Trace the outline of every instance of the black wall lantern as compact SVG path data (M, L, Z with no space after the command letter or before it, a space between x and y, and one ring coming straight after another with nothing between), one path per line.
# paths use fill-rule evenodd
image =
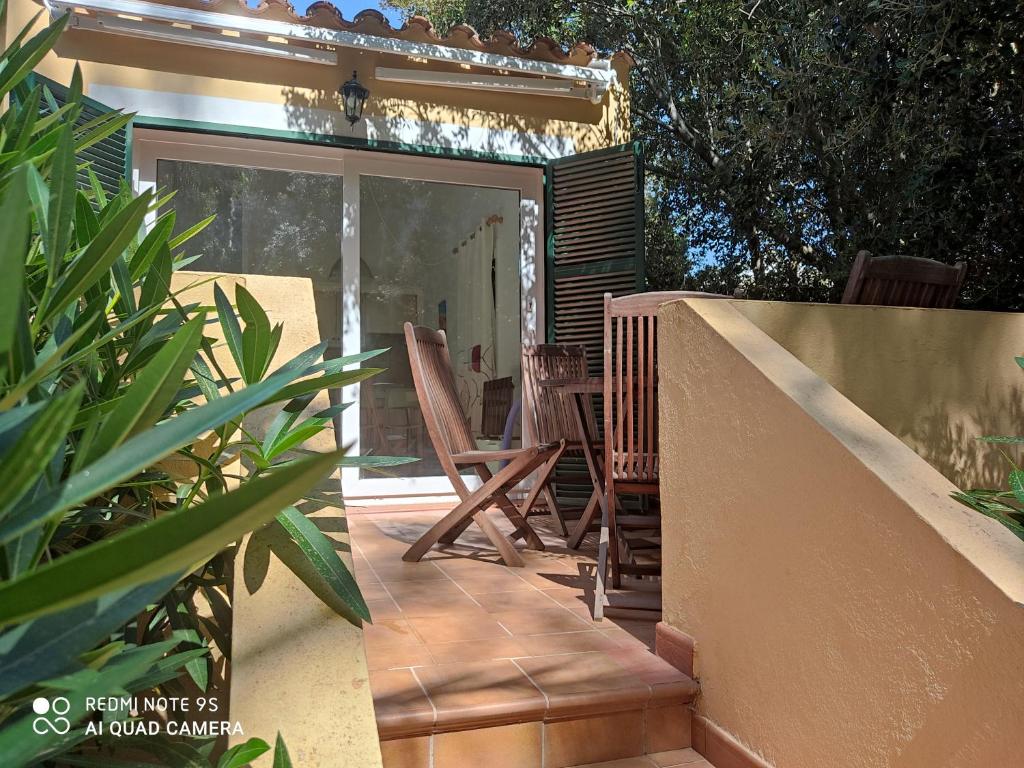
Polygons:
M354 69L352 78L344 83L339 90L343 98L344 111L348 122L353 125L360 120L366 102L369 96L369 90L357 81L357 73Z

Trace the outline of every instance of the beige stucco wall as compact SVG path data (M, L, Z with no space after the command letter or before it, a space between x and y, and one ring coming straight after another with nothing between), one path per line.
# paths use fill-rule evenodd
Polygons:
M1019 434L1024 427L1024 373L1013 358L1024 355L1024 314L775 302L737 301L735 307L797 358L961 487L1004 487L1009 467L997 447L976 440L980 435Z
M697 709L780 768L829 766L923 768L992 768L1024 764L1024 666L1024 545L1002 526L951 501L952 484L904 444L750 322L730 301L689 300L663 307L659 333L665 622L696 639L695 668L702 690Z
M358 136L365 126L351 130L341 117L337 88L358 69L360 80L372 93L363 117L376 124L376 134L387 135L391 127L408 133L407 120L427 123L414 135L409 143L470 149L468 137L454 134L444 126L482 127L522 134L520 155L543 154L542 147L530 147L529 135L561 137L577 152L614 145L629 140L628 97L622 85L614 88L598 106L586 100L419 86L375 81L373 74L377 66L412 68L424 66L406 57L339 49L337 67L77 30L69 30L36 71L57 81L68 83L76 60L81 62L86 94L96 96L97 85L166 93L169 99L179 94L230 99L284 106L291 131ZM17 30L43 7L36 0L10 0L8 31ZM464 73L458 66L432 63L426 68ZM629 79L625 61L615 63L623 79ZM41 28L47 19L46 13L36 25Z
M246 730L243 739L255 736L272 743L280 731L295 765L322 768L380 768L381 758L361 630L343 606L308 567L301 580L281 560L302 564L304 560L287 537L272 526L245 539L236 562L233 599L230 717ZM234 299L234 285L241 282L264 308L273 324L284 323L283 337L271 370L320 342L311 281L304 278L229 275L218 278L229 299ZM338 542L340 554L352 566L344 510L329 506L312 513L323 531ZM174 277L175 290L202 280L203 284L184 293L181 301L213 306L213 286L207 273L178 272ZM278 410L273 407L248 419L246 427L259 436ZM328 429L306 444L311 449L334 450L333 432ZM220 345L218 360L228 376L238 375L227 349ZM331 405L323 392L307 408L312 413ZM337 476L324 482L326 490L337 493ZM210 325L206 335L221 339L219 326Z

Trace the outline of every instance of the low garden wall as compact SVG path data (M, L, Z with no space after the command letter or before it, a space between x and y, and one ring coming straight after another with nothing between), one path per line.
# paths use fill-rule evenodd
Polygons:
M1024 716L1024 544L1007 529L951 500L952 483L883 426L885 414L869 416L853 399L877 405L884 397L866 381L880 370L861 371L828 354L828 344L862 321L849 319L815 329L816 320L832 316L826 307L790 310L723 301L685 300L662 308L659 335L662 478L664 622L695 642L694 671L702 686L697 711L779 768L833 765L914 768L1019 765L1024 753L1016 726ZM958 374L956 361L938 359L940 346L926 354L919 380L938 382ZM814 349L829 378L814 372L758 327L761 323L808 357ZM875 337L858 345L865 366L872 345L893 363L900 340ZM890 374L892 397L903 398L907 389L929 390ZM943 321L908 315L908 322L940 327ZM877 313L865 308L837 308L841 312Z

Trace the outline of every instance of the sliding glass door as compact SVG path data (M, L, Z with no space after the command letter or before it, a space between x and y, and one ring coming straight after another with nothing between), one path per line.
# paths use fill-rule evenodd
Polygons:
M451 494L427 435L414 390L402 331L405 321L447 331L458 391L472 430L483 447L520 443L523 433L513 405L520 396L520 350L543 326L538 307L541 261L541 175L539 169L395 155L256 140L138 130L134 152L138 187L155 186L178 190L174 201L181 227L216 213L215 223L189 245L198 258L190 268L198 271L308 278L313 286L317 326L331 357L373 349L386 350L372 365L388 369L381 375L332 398L357 403L342 414L338 439L354 453L410 456L419 460L390 470L387 476L353 468L344 473L345 493L352 498L388 498Z

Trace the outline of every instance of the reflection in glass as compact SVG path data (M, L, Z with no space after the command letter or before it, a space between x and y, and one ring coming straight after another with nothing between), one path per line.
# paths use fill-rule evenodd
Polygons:
M519 191L370 176L360 178L360 312L363 349L389 348L379 365L389 370L361 387L361 452L421 457L421 461L394 469L403 476L443 475L425 430L414 388L403 335L403 322L446 330L461 404L482 447L498 447L515 391L519 391L521 342L519 208Z
M157 187L177 191L172 203L176 213L176 234L215 213L217 218L186 246L188 255L201 255L190 268L210 272L311 278L320 337L330 343L325 358L341 356L341 246L343 211L342 205L343 183L339 176L167 160L157 160ZM332 392L332 402L338 402L338 392Z

